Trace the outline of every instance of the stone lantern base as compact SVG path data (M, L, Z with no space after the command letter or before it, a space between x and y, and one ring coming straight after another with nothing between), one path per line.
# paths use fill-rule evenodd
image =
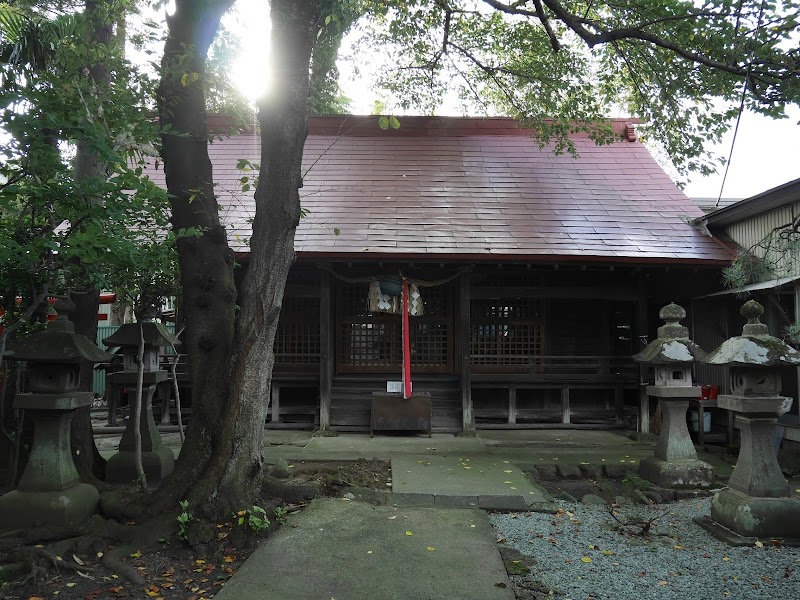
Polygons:
M698 459L678 460L664 460L653 456L641 460L638 471L639 476L661 487L668 488L708 488L714 483L715 475L712 466Z
M166 371L145 372L142 399L143 403L140 422L140 427L143 471L149 483L157 483L166 478L174 469L175 459L172 450L161 445L161 437L156 426L152 411L152 402L157 384L166 380ZM119 452L111 457L106 464L106 481L113 483L126 483L137 480L135 453L135 430L132 417L130 418L120 441ZM136 373L120 372L113 375L115 383L136 386Z
M0 530L12 530L36 527L68 527L82 525L95 513L99 500L99 492L91 485L79 483L64 490L35 492L14 490L0 497Z
M732 489L725 489L713 497L711 505L711 518L696 519L696 522L717 538L734 545L752 545L756 540L782 539L787 545L800 546L800 499L787 497L777 498L751 497Z
M665 488L708 488L713 484L715 477L712 466L698 459L686 423L686 414L690 398L698 397L700 393L699 386L683 386L677 387L647 386L648 395L659 398L663 417L662 429L655 449L654 456L643 459L640 463L638 473L640 477Z
M159 482L166 478L174 469L174 454L170 448L161 446L150 451L142 452L142 465L148 483ZM127 483L139 479L136 470L135 452L121 450L106 462L106 481L113 483Z

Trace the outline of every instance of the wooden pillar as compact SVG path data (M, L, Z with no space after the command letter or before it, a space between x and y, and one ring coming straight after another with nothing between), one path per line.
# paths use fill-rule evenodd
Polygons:
M614 389L615 415L615 424L621 427L624 423L624 386L617 384Z
M569 384L562 384L561 389L562 424L567 424L571 423L570 395Z
M637 331L640 341L637 352L644 348L647 342L642 336L648 336L648 315L647 317L648 300L645 277L643 273L639 272L638 277L637 326ZM649 433L650 429L650 414L649 397L646 390L649 378L647 365L640 363L639 368L640 381L639 390L639 432Z
M331 281L330 274L324 270L320 270L320 289L320 410L319 427L322 432L330 429L330 416L334 353L333 341L335 336L332 330L331 307Z
M271 422L274 423L280 423L280 385L273 380L271 386L271 413L272 417Z
M473 405L471 391L470 312L470 277L468 272L463 272L459 279L458 304L458 312L459 336L458 353L460 357L459 370L462 406L462 430L467 433L474 432L474 426Z
M794 323L800 322L800 282L796 281L794 284ZM793 412L800 415L800 398L796 398L793 407ZM800 367L796 368L797 376L797 384L798 396L800 396ZM732 444L734 439L730 435L729 443Z
M517 387L514 383L509 385L508 408L508 424L516 424L517 398Z

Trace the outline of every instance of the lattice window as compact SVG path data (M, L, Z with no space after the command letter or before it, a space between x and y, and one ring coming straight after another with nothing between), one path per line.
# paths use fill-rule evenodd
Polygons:
M285 298L281 312L274 346L276 363L280 365L301 365L318 364L320 359L320 345L319 298Z
M401 315L370 313L368 309L368 285L346 284L340 286L338 311L339 317L337 348L337 361L339 370L343 372L373 371L380 372L400 371L402 363L402 340ZM410 337L412 368L425 372L449 372L451 368L451 335L450 294L447 288L440 286L420 289L424 305L424 316L410 318L411 333Z
M544 324L542 300L530 298L517 298L515 299L485 299L471 301L471 333L470 348L472 364L477 367L520 367L534 365L536 357L543 354Z

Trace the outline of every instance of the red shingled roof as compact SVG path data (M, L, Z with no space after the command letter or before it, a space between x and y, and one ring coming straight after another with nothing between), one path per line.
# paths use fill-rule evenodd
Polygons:
M297 230L295 246L299 257L503 260L510 261L599 260L623 262L683 262L728 263L733 253L714 238L707 237L685 220L703 213L677 188L640 142L628 140L598 147L583 134L572 137L580 156L555 155L550 147L542 149L511 119L402 117L399 131L381 131L375 117L323 117L310 119L310 132L305 149L302 203L308 213ZM242 158L259 162L259 141L256 135L242 134L217 141L209 148L223 214L234 250L246 253L254 207L252 192L241 194L237 161ZM626 121L613 124L622 135Z

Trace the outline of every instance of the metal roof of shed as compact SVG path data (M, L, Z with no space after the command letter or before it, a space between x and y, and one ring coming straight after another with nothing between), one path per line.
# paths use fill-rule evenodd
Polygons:
M704 234L689 222L703 212L674 184L639 141L621 141L599 147L584 134L572 135L579 156L555 155L551 147L540 148L529 133L510 118L401 117L401 129L384 131L377 127L377 117L320 117L309 119L310 131L305 147L302 204L308 212L299 225L294 245L300 258L507 261L547 262L571 260L586 261L728 264L734 255L725 244ZM234 251L246 253L255 209L252 193L242 194L237 160L244 158L259 163L259 136L243 133L216 141L209 147L223 217ZM619 120L613 123L622 138L631 121ZM163 182L163 173L153 177Z

